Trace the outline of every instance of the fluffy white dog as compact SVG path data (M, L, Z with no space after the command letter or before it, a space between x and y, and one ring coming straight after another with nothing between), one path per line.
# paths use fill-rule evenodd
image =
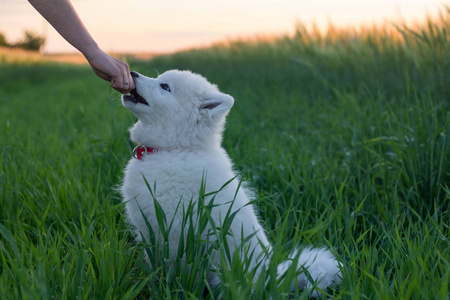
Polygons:
M214 207L211 214L215 224L220 226L229 209L236 214L227 240L231 250L242 244L241 236L250 237L245 243L253 254L251 262L258 275L262 267L267 265L271 246L250 202L253 200L252 194L246 187L240 186L229 157L221 145L222 134L226 116L234 102L232 97L219 91L216 85L211 84L202 76L186 71L170 70L155 78L151 78L132 72L136 88L131 94L122 96L122 104L140 119L130 130L132 140L140 145L134 158L129 161L121 189L126 206L127 219L137 230L136 235L138 240L148 237L149 232L146 218L155 232L158 228L153 197L156 198L169 219L174 218L174 223L169 235L171 257L176 257L181 233L181 216L173 216L180 201L188 202L199 197L200 186L204 175L206 176L206 193L215 192ZM324 289L334 283L340 283L339 264L327 249L313 249L308 247L302 250L300 254L294 254L278 267L280 276L294 262L292 258L297 257L297 269L306 268L309 274L319 288ZM311 283L304 274L298 276L299 288L311 287ZM213 286L219 282L216 273L211 272L210 281ZM147 183L157 188L151 193ZM221 189L224 184L231 180L225 188Z

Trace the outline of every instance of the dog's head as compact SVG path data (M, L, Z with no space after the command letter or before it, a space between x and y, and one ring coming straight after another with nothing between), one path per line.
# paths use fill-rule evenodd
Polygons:
M140 119L130 130L132 140L140 144L160 149L195 148L216 147L220 145L225 118L234 101L232 97L219 91L216 85L211 84L202 76L186 71L170 70L155 78L151 78L132 72L136 88L131 94L122 96L122 104Z

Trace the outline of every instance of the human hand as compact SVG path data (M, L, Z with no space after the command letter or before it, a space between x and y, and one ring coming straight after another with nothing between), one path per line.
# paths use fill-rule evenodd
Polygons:
M92 68L95 74L101 78L107 81L111 81L111 87L123 94L127 93L131 91L135 88L134 82L131 76L128 64L117 59L112 57L99 49L92 53L85 54L85 56Z

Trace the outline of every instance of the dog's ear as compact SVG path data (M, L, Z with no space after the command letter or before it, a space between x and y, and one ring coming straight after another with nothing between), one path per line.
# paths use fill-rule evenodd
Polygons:
M221 93L218 93L211 95L204 99L201 103L200 108L200 112L205 115L207 115L213 118L218 117L225 115L232 106L234 102L234 98L229 95Z

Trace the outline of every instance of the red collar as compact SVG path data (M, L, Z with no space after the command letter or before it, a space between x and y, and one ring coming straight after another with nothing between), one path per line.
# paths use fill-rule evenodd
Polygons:
M155 153L159 151L155 148L143 146L138 146L133 149L133 157L139 160L142 160L144 156L145 155Z

